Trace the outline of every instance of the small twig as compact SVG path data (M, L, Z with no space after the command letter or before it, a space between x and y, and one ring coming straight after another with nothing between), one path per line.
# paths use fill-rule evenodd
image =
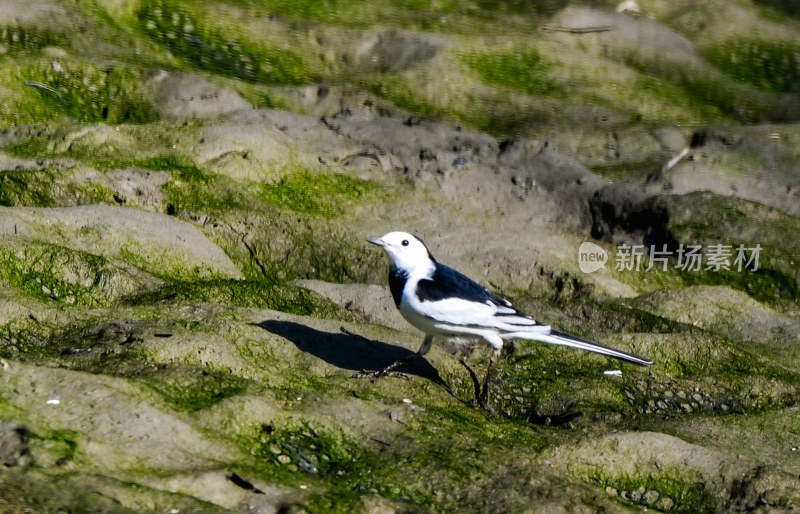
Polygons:
M57 90L40 82L34 81L24 81L24 85L41 89L53 93L59 97L59 99L63 99L61 93Z
M250 152L250 150L237 148L232 150L226 151L218 155L207 160L202 163L205 166L213 166L217 165L229 157L238 155L239 156L246 159Z
M542 26L542 30L548 32L563 32L576 34L580 34L602 32L606 32L611 31L616 29L612 26L580 27L568 27L558 26L556 27Z
M384 172L391 171L392 167L387 157L378 151L364 150L363 151L352 153L336 159L337 162L344 162L356 157L364 157L373 159L379 164Z
M263 264L259 259L255 250L255 248L250 245L247 240L247 234L238 232L232 225L228 224L228 228L235 234L240 237L242 243L248 251L251 259L261 271L264 277L269 277L269 275L266 268Z

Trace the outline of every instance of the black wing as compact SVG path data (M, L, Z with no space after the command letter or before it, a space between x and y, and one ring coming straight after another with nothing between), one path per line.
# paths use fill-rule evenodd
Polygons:
M514 316L533 319L518 309L507 300L493 293L483 286L474 281L465 275L443 264L436 263L436 269L430 279L423 279L418 282L416 290L416 296L421 302L428 301L436 301L451 298L457 298L479 303L483 303L496 306L498 310L495 316Z

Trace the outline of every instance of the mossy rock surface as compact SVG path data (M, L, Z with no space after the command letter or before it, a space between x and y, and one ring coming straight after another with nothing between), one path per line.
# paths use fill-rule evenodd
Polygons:
M617 2L223 0L200 3L176 0L70 2L0 0L0 502L11 512L639 512L792 512L800 506L797 459L800 382L798 261L800 130L797 11L787 1L674 3L639 0L639 12L615 10ZM490 361L487 347L460 348L439 340L425 359L400 367L400 377L358 378L416 352L422 337L400 317L386 287L387 259L364 240L395 229L417 233L438 260L465 272L556 328L655 360L645 369L574 350L520 340L505 346L491 382L490 412L475 408L475 384ZM609 254L605 266L587 274L578 251L584 241ZM701 266L685 266L686 249L700 246ZM671 254L652 263L650 249ZM639 261L623 259L635 247Z

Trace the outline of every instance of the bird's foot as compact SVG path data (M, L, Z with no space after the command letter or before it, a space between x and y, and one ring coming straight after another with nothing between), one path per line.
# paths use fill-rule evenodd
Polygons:
M393 377L407 379L411 377L405 373L384 368L385 369L374 371L376 370L362 370L358 372L351 376L351 378L360 379L365 379L365 378L373 380L379 379L385 377Z
M494 413L493 409L489 403L488 384L484 384L483 390L477 399L478 406L487 411Z
M476 395L476 399L475 400L478 407L487 412L493 415L497 415L496 409L490 405L489 400L489 381L485 382L480 390L480 393Z
M468 372L472 382L474 388L475 396L475 400L476 402L481 395L481 389L479 380L477 375L472 368L468 365L464 359L460 359L460 362L465 368Z
M468 404L471 407L480 409L492 415L498 415L497 411L489 402L488 396L484 397L482 396L478 396L471 400Z
M496 414L496 410L489 404L489 382L487 381L481 386L478 376L466 362L463 358L459 361L465 367L469 374L474 388L474 399L468 403L470 406L479 408L491 414Z

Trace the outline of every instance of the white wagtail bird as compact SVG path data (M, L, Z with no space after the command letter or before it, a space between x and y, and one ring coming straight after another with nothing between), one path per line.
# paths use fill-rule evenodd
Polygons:
M461 273L436 261L423 242L413 235L402 232L391 232L379 238L367 240L385 250L390 262L389 287L395 304L402 316L411 324L426 334L417 353L372 374L376 377L384 376L399 366L424 355L430 350L434 337L442 337L467 344L481 340L490 345L493 351L482 387L478 385L474 373L470 370L476 389L476 399L481 407L488 409L488 385L492 375L494 365L505 341L516 339L538 341L590 351L639 365L652 365L653 361L555 330L524 313L509 302Z

